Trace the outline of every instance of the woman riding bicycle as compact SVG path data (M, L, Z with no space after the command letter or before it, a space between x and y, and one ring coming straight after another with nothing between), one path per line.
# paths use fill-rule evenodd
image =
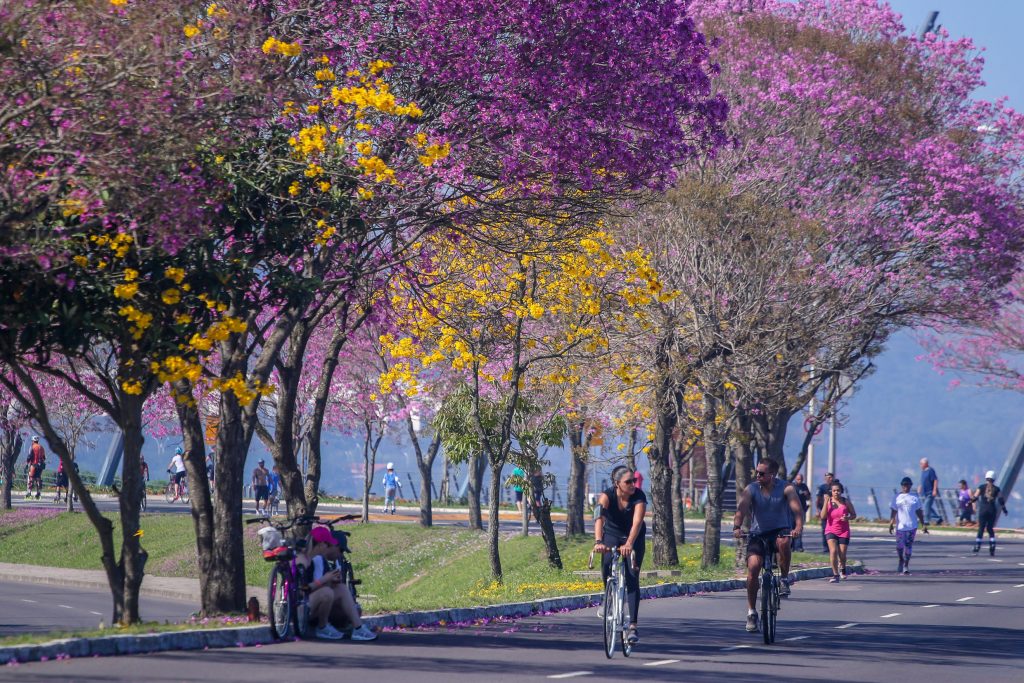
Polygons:
M603 553L601 569L603 582L607 582L611 572L612 555L610 551L618 546L623 557L633 552L633 560L626 563L625 582L630 613L630 622L627 633L627 641L631 644L638 642L637 621L640 596L639 571L644 557L646 528L644 518L647 502L645 494L637 488L634 473L627 466L618 466L611 473L613 486L601 493L598 499L599 516L595 524L595 551Z

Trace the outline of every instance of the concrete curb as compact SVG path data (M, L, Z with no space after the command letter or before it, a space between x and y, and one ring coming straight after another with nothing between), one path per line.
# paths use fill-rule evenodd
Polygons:
M103 636L91 638L68 638L40 644L0 647L0 664L9 665L29 662L95 656L108 656L217 648L257 646L276 642L267 626L254 626L169 632L152 634ZM444 623L455 624L490 618L519 618L559 611L582 609L596 604L602 596L598 593L470 608L458 608L368 616L363 621L367 626L379 628L410 628ZM653 599L741 589L746 585L742 578L690 583L666 583L641 588L642 599ZM790 575L796 581L822 578L832 575L829 567L793 570ZM851 563L850 570L854 573L864 573L863 564Z

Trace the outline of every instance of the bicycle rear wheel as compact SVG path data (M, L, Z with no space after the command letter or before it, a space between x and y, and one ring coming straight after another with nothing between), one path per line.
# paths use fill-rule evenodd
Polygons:
M190 495L189 490L187 485L183 485L182 490L181 498L180 498L183 503L188 504L190 501Z
M604 641L606 657L610 659L614 655L616 644L616 639L621 633L619 622L621 618L621 608L616 604L617 598L617 587L615 581L610 579L606 582L603 605L604 617Z
M296 564L296 578L292 588L292 603L295 607L292 611L292 618L296 636L300 638L306 638L309 631L309 604L308 593L301 588L306 582L304 575L306 569L301 565Z
M287 569L281 564L275 564L270 576L268 584L268 595L267 599L269 623L272 635L278 640L282 640L288 637L291 626L292 612L292 594L287 575Z

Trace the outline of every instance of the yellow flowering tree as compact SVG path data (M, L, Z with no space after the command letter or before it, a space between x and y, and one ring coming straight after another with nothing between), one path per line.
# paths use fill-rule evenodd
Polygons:
M422 272L392 280L391 305L407 335L382 339L394 360L390 371L381 377L382 390L418 393L417 370L439 364L465 375L470 404L468 425L490 468L490 514L488 526L491 570L496 581L502 576L498 545L498 511L503 467L511 460L527 468L532 464L512 448L518 422L524 419L523 404L538 405L537 398L546 396L543 406L548 422L559 417L561 410L572 403L586 360L606 351L609 311L641 306L655 299L662 290L644 252L618 249L608 235L597 229L581 230L582 237L563 241L530 241L508 226L482 226L477 229L486 241L472 240L456 233L436 234L425 240L424 249L431 257ZM557 233L549 223L533 233ZM574 234L568 222L563 233Z

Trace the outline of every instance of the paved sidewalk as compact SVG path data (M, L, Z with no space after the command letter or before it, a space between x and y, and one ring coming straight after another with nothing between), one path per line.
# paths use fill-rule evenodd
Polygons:
M35 565L0 563L0 579L5 581L69 586L110 590L105 571L100 570L70 569ZM147 574L143 581L141 594L153 597L168 598L193 603L198 607L201 601L199 579L159 576ZM263 604L266 596L266 587L247 586L247 597L256 596Z

